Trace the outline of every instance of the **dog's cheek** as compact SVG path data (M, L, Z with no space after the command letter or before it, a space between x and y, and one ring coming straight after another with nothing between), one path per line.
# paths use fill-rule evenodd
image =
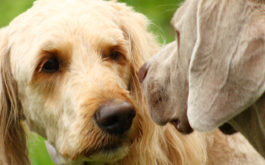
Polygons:
M74 159L78 156L77 154L80 147L80 138L82 135L77 136L79 131L78 130L82 128L80 127L84 128L80 125L78 126L81 128L77 129L76 130L75 124L75 119L71 120L69 116L65 117L67 115L63 114L60 118L58 118L57 128L48 130L48 131L50 134L48 140L54 142L59 154L68 159ZM80 123L81 125L81 121L79 119Z

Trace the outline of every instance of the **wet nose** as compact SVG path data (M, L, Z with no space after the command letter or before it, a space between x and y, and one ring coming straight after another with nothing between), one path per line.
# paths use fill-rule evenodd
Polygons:
M136 114L136 113L133 107L130 103L126 102L117 103L113 102L110 102L100 107L96 112L94 117L95 117L96 122L100 128L104 130L110 134L119 135L121 135L130 129L133 120Z
M144 80L148 72L148 70L147 63L145 63L140 69L138 75L139 81L142 83Z

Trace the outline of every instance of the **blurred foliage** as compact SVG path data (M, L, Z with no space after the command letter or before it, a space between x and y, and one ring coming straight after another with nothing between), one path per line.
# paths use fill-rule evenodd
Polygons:
M124 2L131 6L133 6L135 10L144 14L152 21L152 23L149 29L159 36L160 43L166 43L174 39L174 32L170 24L170 20L174 12L179 5L182 0L119 0L120 2ZM30 7L31 7L34 0L0 0L0 27L6 26L12 19ZM29 137L28 145L30 157L32 165L51 165L53 164L50 159L46 150L44 143L44 139L35 134L31 133Z
M34 0L0 0L0 27L7 25L12 19L24 11L31 6Z
M168 42L173 40L175 34L171 26L170 21L172 16L179 5L181 1L182 0L120 0L121 2L125 2L129 5L134 7L135 10L144 14L152 21L151 28L150 30L152 31L159 36L160 42L164 43L168 43Z

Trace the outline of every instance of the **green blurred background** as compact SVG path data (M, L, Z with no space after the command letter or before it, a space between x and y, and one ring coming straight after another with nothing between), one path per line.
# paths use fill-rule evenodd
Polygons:
M152 21L150 28L151 31L158 35L159 41L163 44L170 42L174 39L174 32L170 25L170 20L176 9L180 4L181 0L119 0L120 2L124 2L131 6L133 6L135 10L144 14ZM6 26L12 19L27 9L31 7L34 0L0 0L0 27ZM51 161L44 145L44 139L35 134L31 133L29 137L28 144L29 152L32 165L50 165L54 164Z

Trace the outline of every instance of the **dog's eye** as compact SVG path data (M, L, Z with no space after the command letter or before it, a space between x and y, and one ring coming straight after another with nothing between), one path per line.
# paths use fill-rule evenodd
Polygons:
M111 51L110 56L110 58L114 61L118 61L120 59L121 55L121 53L117 51Z
M112 48L104 50L102 56L103 61L113 62L119 64L124 64L126 60L126 55L125 57L126 52L125 50L118 46L113 46Z
M41 69L42 72L53 73L59 70L59 61L55 58L51 58L47 60L43 65Z

